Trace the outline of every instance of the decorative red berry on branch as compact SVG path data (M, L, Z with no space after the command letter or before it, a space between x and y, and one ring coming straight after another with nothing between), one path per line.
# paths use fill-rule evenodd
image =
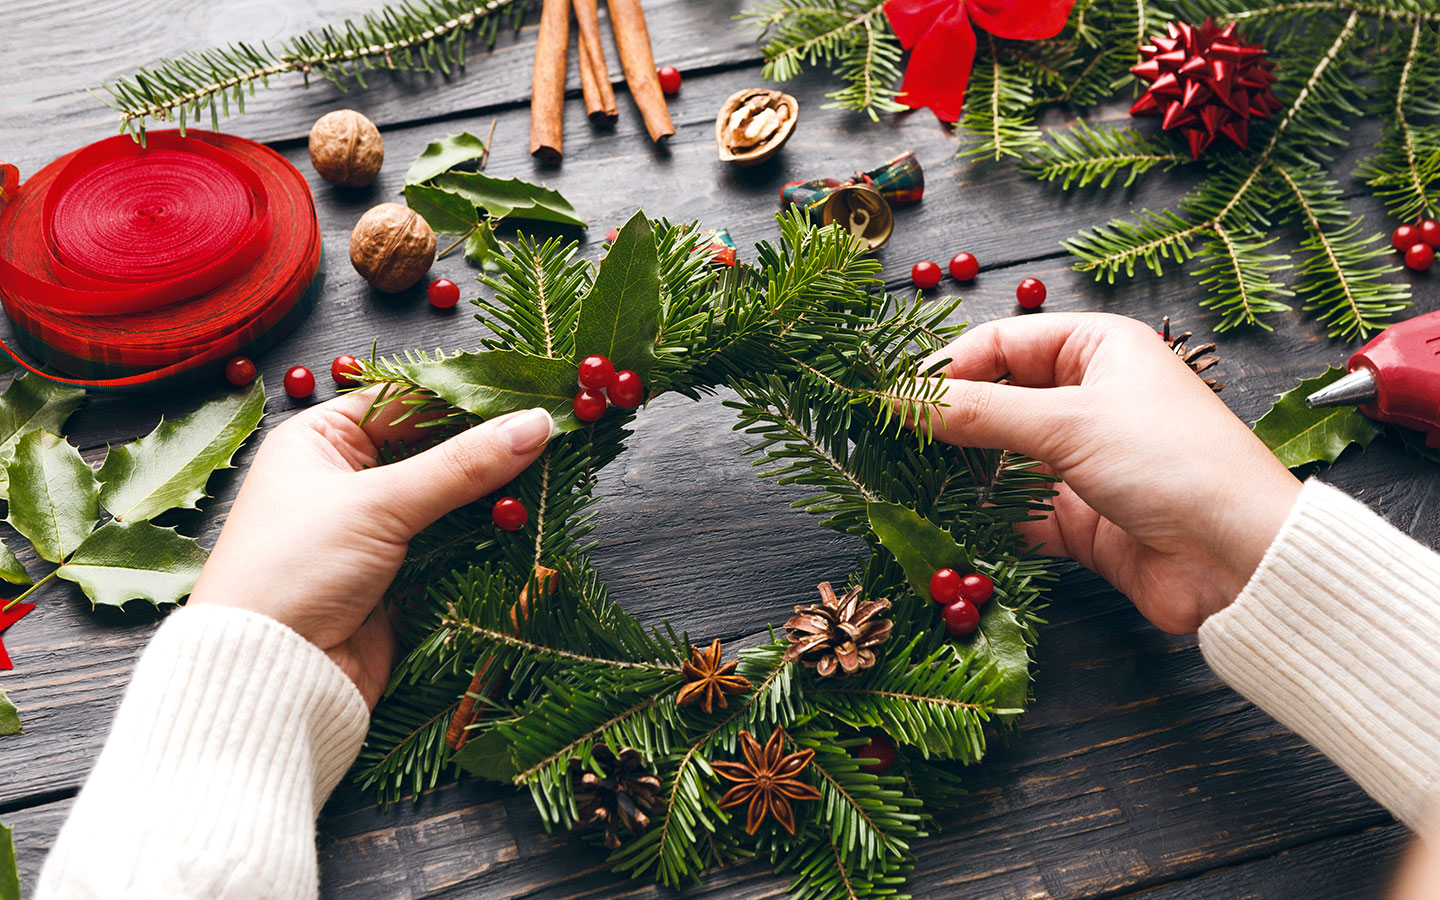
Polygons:
M224 372L226 380L234 386L241 387L251 384L257 376L257 369L253 361L248 358L238 356L232 358L226 363Z
M304 399L313 395L316 385L313 373L307 368L303 366L294 366L288 370L284 377L284 389L289 396L296 399Z
M339 387L354 387L358 385L359 363L353 355L343 354L333 360L330 371L333 380Z
M947 605L954 602L960 598L961 578L958 572L951 568L942 568L932 575L929 584L930 595L934 601L943 605Z
M591 355L581 361L578 368L578 383L583 387L598 391L605 390L613 384L616 376L616 371L610 360L602 355Z
M962 252L955 255L949 263L949 272L957 281L968 282L976 278L979 272L979 263L975 256L967 252Z
M504 497L497 501L492 509L492 520L496 526L505 531L516 531L523 527L528 519L528 512L525 506L518 500L512 497Z
M460 299L460 289L454 282L447 279L438 279L431 282L427 291L427 296L431 305L438 309L450 309L456 306Z
M945 607L943 615L947 631L952 637L965 637L971 634L978 628L980 615L977 607L965 600L961 599Z
M595 422L603 416L608 404L605 394L597 390L589 388L583 388L575 395L572 406L576 417L583 422L590 423Z
M1440 249L1440 222L1431 219L1421 220L1417 227L1420 239L1433 248Z
M929 260L917 262L912 268L911 275L913 284L919 289L926 290L933 288L939 284L942 276L941 270L937 264Z
M666 65L658 68L657 73L661 89L665 95L674 95L680 90L682 83L682 76L679 70L673 66Z
M638 374L630 370L623 370L616 374L613 382L608 391L609 400L614 405L622 409L634 409L639 407L643 401L644 395L644 390L642 382Z
M888 770L894 763L896 759L896 748L892 741L885 735L872 735L868 743L861 745L855 749L855 757L861 759L874 759L876 763L860 765L860 768L865 771L878 774Z
M986 575L979 573L971 573L960 579L959 590L959 597L978 607L983 605L990 600L994 593L994 585L992 580Z
M1413 271L1425 271L1429 269L1434 261L1435 255L1435 249L1425 242L1419 242L1414 244L1405 251L1404 264Z
M1042 306L1047 296L1046 286L1040 280L1033 278L1026 278L1019 283L1016 290L1017 301L1022 308L1029 310L1037 309Z
M1177 129L1195 160L1222 134L1240 148L1245 148L1251 118L1271 118L1282 106L1272 92L1274 63L1266 58L1265 48L1238 35L1234 22L1221 29L1208 19L1198 27L1181 22L1168 23L1166 35L1157 35L1139 49L1141 61L1129 71L1150 86L1129 109L1134 116L1161 116L1164 130Z

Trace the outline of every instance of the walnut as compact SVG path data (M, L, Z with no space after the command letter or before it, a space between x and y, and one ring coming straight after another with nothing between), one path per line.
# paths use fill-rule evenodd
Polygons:
M408 207L397 203L384 203L372 208L363 215L352 232L350 251L351 261L357 272L375 288L388 292L399 292L410 288L428 272L434 260L436 248L434 232L424 218Z
M716 120L715 131L720 159L742 166L753 166L770 159L785 143L793 133L798 117L798 103L793 96L775 90L761 89L746 89L733 94L723 105Z
M382 166L384 155L383 141L377 128L367 117L355 110L335 110L323 116L313 125L309 135L309 152L313 166L326 181L342 187L361 187L370 185L376 178Z

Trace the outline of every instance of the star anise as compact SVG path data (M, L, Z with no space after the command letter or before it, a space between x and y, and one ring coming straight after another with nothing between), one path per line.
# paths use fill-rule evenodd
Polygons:
M795 834L795 819L791 801L819 800L821 795L817 789L796 777L809 763L814 754L812 748L785 755L784 750L786 735L783 727L776 727L763 748L748 731L741 731L739 735L745 762L713 761L710 766L722 777L736 783L721 799L719 805L723 810L748 802L746 832L754 836L768 813L790 834Z
M785 622L791 644L784 657L788 661L799 660L822 676L847 675L874 665L877 660L873 648L888 640L893 622L877 616L890 608L889 600L861 601L861 587L853 586L839 599L828 581L818 585L822 603L795 607L795 615Z
M1217 394L1226 386L1212 378L1205 377L1201 374L1218 363L1219 357L1215 355L1205 356L1216 350L1216 343L1210 342L1191 348L1187 346L1187 342L1193 335L1188 331L1172 337L1170 320L1167 315L1163 320L1161 335L1163 339L1180 358Z
M716 705L721 709L727 708L726 694L737 694L749 690L751 685L747 678L734 674L739 662L734 660L721 664L722 649L720 640L716 639L709 648L703 651L692 645L690 659L682 663L682 672L687 682L680 690L677 697L677 704L683 706L697 702L704 713L709 714Z
M606 744L595 744L590 757L607 774L597 775L592 766L584 764L579 758L571 758L570 764L578 812L577 826L603 822L606 848L613 850L621 845L618 829L622 824L632 836L644 832L649 823L649 816L662 812L666 806L660 795L662 785L660 779L645 770L642 753L632 748L623 748L617 756Z

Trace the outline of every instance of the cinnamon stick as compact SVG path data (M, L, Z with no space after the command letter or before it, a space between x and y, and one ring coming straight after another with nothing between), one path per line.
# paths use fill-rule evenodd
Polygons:
M627 84L636 104L640 110L650 137L656 142L674 134L674 128L663 93L660 87L650 41L640 0L609 0L609 11L617 47Z
M618 119L618 109L605 58L599 30L597 0L573 0L578 33L579 63L582 89L588 117L593 124L612 125Z
M570 0L544 0L536 47L532 85L530 152L550 164L559 162L562 156L563 111L569 35Z

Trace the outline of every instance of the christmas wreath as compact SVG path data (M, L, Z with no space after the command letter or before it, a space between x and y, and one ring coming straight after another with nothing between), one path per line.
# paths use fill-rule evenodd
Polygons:
M754 266L717 265L697 228L650 222L639 213L617 234L599 268L575 259L575 243L518 241L484 280L495 298L474 301L493 335L478 352L412 354L363 362L365 380L382 386L376 409L423 417L437 434L522 407L550 408L560 432L536 463L503 492L445 518L415 541L390 601L405 606L405 654L376 713L357 777L387 802L432 786L451 768L528 789L547 828L577 829L607 852L614 870L674 886L697 880L705 868L756 856L794 877L798 897L894 896L911 866L911 846L930 826L931 812L962 792L952 763L977 763L996 733L1011 727L1028 702L1031 648L1048 575L1011 527L1044 509L1053 480L1031 460L1006 452L954 447L928 440L924 425L937 411L939 381L924 361L960 329L945 325L957 301L910 301L881 292L880 265L838 228L813 228L796 214L781 216L781 240L759 245ZM596 471L619 456L639 399L674 392L693 398L725 388L766 475L813 491L799 504L870 547L845 585L796 599L780 633L735 655L717 641L700 648L668 625L647 629L609 597L585 553L594 515Z

